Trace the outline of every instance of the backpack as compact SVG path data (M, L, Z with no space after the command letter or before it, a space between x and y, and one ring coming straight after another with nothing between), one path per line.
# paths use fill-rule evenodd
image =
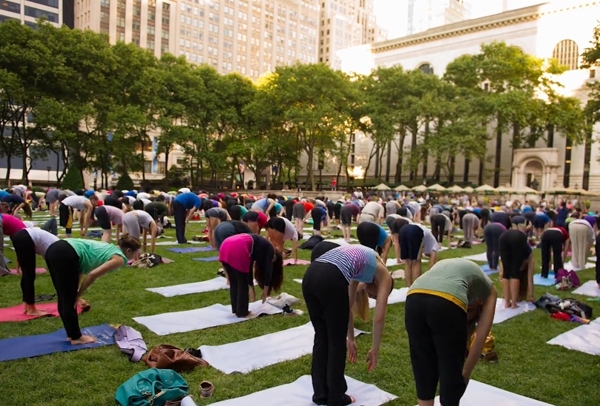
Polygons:
M571 298L567 298L557 303L550 303L546 305L546 310L551 314L561 312L566 314L571 315L577 316L586 319L592 319L592 308L589 306L576 300Z
M555 286L557 290L562 290L560 291L568 290L579 287L581 285L579 279L577 275L574 271L567 271L564 269L560 269L556 274L556 279L555 277L556 284Z
M135 375L121 385L116 391L115 398L117 404L123 406L164 406L169 402L178 401L189 394L189 388L187 382L178 374L172 370L151 368Z
M151 268L162 263L163 261L161 256L156 254L150 254L146 253L141 255L139 260L132 263L131 266L141 268Z

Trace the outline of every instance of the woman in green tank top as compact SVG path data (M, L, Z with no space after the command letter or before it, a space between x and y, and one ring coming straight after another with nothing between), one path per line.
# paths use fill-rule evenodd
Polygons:
M46 253L46 261L58 299L58 310L67 334L68 341L75 345L92 343L96 341L94 337L82 335L80 329L78 321L77 306L82 295L86 290L98 277L122 267L138 252L141 247L140 241L136 238L128 236L124 236L117 241L118 246L104 242L82 239L67 239L58 241L50 245Z

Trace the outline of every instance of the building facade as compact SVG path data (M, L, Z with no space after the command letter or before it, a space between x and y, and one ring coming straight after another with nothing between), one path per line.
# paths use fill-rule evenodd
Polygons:
M65 24L72 27L72 16L73 0L4 0L0 2L0 23L12 19L18 20L27 25L33 28L37 28L37 19L44 18L49 22L57 26Z
M429 29L455 23L466 20L470 18L470 5L464 0L408 0L408 11L407 34L410 35L425 31Z
M563 95L578 97L584 104L587 100L587 83L600 77L600 68L580 69L580 55L590 43L600 10L600 1L573 0L528 7L432 29L426 32L340 52L343 71L368 74L374 67L400 65L407 69L419 69L442 76L447 65L462 55L479 53L482 44L498 41L520 47L525 53L542 58L555 58L570 69L557 79L562 85L560 91ZM543 190L559 186L600 191L600 171L598 143L594 141L600 130L600 125L596 123L592 140L582 145L572 145L563 137L558 134L539 141L533 149L511 151L509 134L504 134L503 144L509 152L501 155L500 185L511 183L513 188L534 182ZM495 136L491 130L487 144L489 162L467 161L462 157L457 157L454 181L478 183L480 166L485 169L484 182L492 184L493 177L490 173L493 168L495 145ZM369 137L357 137L353 159L354 165L365 168L371 144ZM397 157L393 150L388 152L383 161L389 158L392 163L388 176L394 179ZM430 160L428 166L431 176L436 164ZM410 150L408 138L403 149ZM406 170L401 180L408 180Z

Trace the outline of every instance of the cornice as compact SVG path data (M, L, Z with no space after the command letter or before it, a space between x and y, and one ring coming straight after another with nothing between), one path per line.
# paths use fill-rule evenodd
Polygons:
M548 3L538 5L510 11L480 18L456 23L430 29L424 32L408 36L372 44L371 49L371 53L379 53L391 50L439 40L498 28L527 22L537 20L548 15L570 11L576 9L598 7L600 2L596 1L588 1L567 5L559 6L558 4Z

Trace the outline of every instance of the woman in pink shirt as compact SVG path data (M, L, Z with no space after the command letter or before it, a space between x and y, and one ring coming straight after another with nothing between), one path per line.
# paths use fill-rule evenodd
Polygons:
M4 236L11 236L15 234L19 231L26 228L26 225L19 219L11 215L5 214L0 214L0 275L4 275L11 274L7 267L4 256Z

